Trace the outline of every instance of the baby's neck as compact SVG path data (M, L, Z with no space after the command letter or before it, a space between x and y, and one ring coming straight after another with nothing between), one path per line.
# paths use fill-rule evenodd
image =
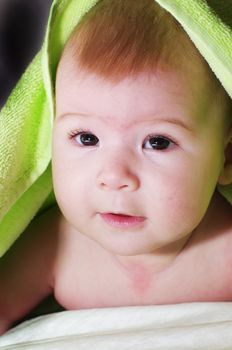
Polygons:
M190 234L179 241L175 242L167 247L160 249L149 254L145 254L130 256L125 256L115 255L114 258L117 264L120 268L126 274L137 276L141 275L153 275L158 274L164 271L174 264L176 260L182 253L183 249L187 247L187 245L191 238L192 234Z
M157 286L158 281L165 278L166 273L170 276L171 270L175 272L175 265L178 265L179 259L182 254L183 248L187 246L191 236L190 234L187 238L172 245L167 248L148 254L133 256L113 256L113 262L116 268L122 276L125 285L130 286L130 291L137 300L140 300L141 303L150 298L154 290L154 286Z

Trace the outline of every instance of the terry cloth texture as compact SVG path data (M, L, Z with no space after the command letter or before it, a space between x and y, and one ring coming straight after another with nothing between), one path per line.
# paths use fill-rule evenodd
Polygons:
M0 350L77 350L126 350L130 349L139 350L232 350L232 302L204 302L202 303L188 303L167 305L120 307L65 311L40 317L23 323L4 334L0 337Z
M52 187L51 168L51 138L54 115L54 79L58 62L63 48L71 32L85 13L95 4L98 0L55 0L52 6L43 46L18 83L0 114L0 256L2 256L37 214L55 203ZM158 0L156 1L168 11L179 21L228 93L232 98L232 0ZM232 203L232 185L219 187L222 194Z

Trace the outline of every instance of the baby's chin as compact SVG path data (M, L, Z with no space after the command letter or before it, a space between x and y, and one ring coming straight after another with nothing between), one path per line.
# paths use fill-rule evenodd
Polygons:
M127 257L132 257L130 258L141 256L156 256L162 254L163 250L165 255L167 249L168 252L170 250L166 248L170 244L158 243L152 242L152 244L145 239L141 237L138 239L131 237L125 237L126 235L122 237L117 237L111 240L112 239L103 240L93 239L100 247L107 251L111 254L116 256Z
M153 266L155 270L159 271L165 268L175 260L180 254L188 242L191 236L191 234L180 239L174 240L170 242L169 241L163 242L156 242L155 239L149 241L149 237L143 236L145 237L134 237L130 236L126 237L122 235L122 237L116 237L116 239L101 240L101 241L98 240L94 241L112 256L116 257L120 261L125 262L136 263L141 262Z

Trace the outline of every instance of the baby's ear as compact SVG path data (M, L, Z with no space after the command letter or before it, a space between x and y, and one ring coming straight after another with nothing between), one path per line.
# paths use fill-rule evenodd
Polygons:
M219 177L218 182L221 185L227 185L232 183L232 127L231 127L226 144L225 151L225 160L224 165L221 171L221 173Z

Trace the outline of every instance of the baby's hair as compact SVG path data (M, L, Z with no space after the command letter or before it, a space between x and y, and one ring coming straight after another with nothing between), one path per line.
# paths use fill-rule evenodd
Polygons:
M71 49L72 55L83 70L96 74L112 82L117 82L129 75L135 75L143 71L150 73L156 71L158 67L160 70L169 68L177 70L181 73L186 74L181 67L186 67L193 79L199 79L199 75L194 76L200 64L207 78L209 88L213 96L217 96L219 103L225 107L231 106L231 100L228 96L218 80L192 42L180 24L172 15L153 0L100 0L83 17L74 30L64 49L63 56Z
M74 56L84 69L116 82L128 75L132 75L144 71L150 72L159 67L167 66L177 68L180 64L181 59L184 50L185 60L192 60L194 56L200 59L200 55L184 31L174 17L165 10L153 0L100 0L82 19L75 29L67 46L72 48Z

